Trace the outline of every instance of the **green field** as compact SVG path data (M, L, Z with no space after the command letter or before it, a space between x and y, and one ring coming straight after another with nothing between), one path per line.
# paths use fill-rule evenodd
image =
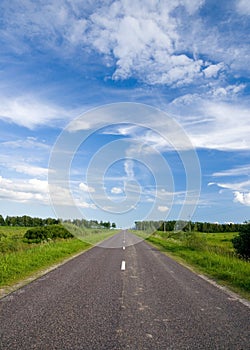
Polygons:
M240 294L244 297L250 299L250 262L238 258L234 252L233 246L231 240L238 233L213 233L181 232L162 232L158 231L147 238L145 233L139 231L138 235L142 237L144 236L147 241L178 260L194 268L197 272L201 272L219 283L228 287L232 290Z
M35 244L24 243L22 239L24 234L28 228L24 227L18 227L0 226L0 287L10 286L35 273L52 265L60 262L73 255L90 248L91 244L95 244L115 234L117 231L113 230L97 229L90 229L84 230L84 238L81 233L81 239L74 238L72 239L59 239L52 241Z

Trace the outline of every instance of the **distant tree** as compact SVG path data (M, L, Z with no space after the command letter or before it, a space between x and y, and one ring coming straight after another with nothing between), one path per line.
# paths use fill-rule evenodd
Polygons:
M4 219L2 215L0 215L0 226L5 226L6 224Z
M116 228L116 224L113 222L111 226L112 226L113 229Z
M239 235L233 238L232 241L234 248L239 255L243 258L246 259L250 259L250 223L242 225L241 224L239 231Z
M100 221L102 222L100 223L102 227L109 229L110 229L111 224L110 224L109 220L108 222L104 222Z

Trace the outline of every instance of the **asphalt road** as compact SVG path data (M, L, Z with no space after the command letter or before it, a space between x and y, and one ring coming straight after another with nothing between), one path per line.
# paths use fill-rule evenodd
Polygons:
M243 349L250 349L250 309L246 306L185 268L144 242L137 243L139 238L124 231L95 247L44 276L4 298L0 302L0 349L22 350L41 349L75 350L80 349L136 349Z

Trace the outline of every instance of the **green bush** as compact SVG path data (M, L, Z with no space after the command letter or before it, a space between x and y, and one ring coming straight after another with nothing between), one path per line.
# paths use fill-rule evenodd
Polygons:
M64 226L60 225L47 225L49 226L30 228L32 229L28 229L24 235L24 242L33 243L39 243L43 241L46 241L58 238L64 238L62 239L72 238L74 237Z
M244 258L245 259L250 259L250 223L248 224L246 224L240 227L239 234L239 235L233 238L232 241L235 251L236 249L237 254Z

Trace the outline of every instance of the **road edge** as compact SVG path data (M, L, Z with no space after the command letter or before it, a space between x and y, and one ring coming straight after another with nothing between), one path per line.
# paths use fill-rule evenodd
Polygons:
M162 253L172 259L179 264L188 269L194 273L199 277L214 286L221 290L226 294L229 296L232 301L237 301L241 303L247 307L250 308L250 301L249 301L235 292L231 290L227 287L218 283L210 277L207 276L201 273L192 266L182 260L182 259L171 254L169 252L160 250L158 246L153 244L152 242L144 240L146 244L147 243L152 247L156 248L160 253Z
M27 277L11 286L8 286L0 288L0 300L4 298L10 294L16 291L34 281L54 270L86 252L94 247L95 246L91 246L86 249L63 260L44 269L39 270L36 272Z

